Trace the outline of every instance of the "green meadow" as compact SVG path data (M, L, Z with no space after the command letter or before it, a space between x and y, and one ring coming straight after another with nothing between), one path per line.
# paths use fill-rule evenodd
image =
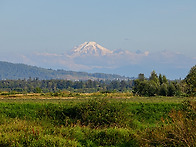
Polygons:
M95 146L118 146L120 147L127 146L196 146L195 139L196 141L196 128L195 124L196 114L196 102L194 97L190 98L184 97L135 97L128 93L95 93L89 94L73 93L72 95L64 96L57 95L55 96L39 94L9 95L4 94L0 96L0 146L59 146L57 147L66 146L82 146L86 147Z

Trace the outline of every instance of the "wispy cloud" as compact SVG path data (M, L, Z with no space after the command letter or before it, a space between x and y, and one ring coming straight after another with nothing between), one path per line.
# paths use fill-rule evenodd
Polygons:
M33 64L38 66L51 68L58 69L64 69L68 70L93 72L94 71L105 72L105 71L117 72L117 74L122 73L131 73L127 76L135 75L134 71L138 71L138 70L142 72L143 69L147 69L151 70L156 69L170 75L177 69L179 73L177 76L181 75L180 77L185 76L185 72L189 68L196 63L196 58L190 58L180 53L176 52L172 52L164 50L165 51L151 53L147 51L134 53L127 50L118 50L112 54L105 56L92 56L94 55L86 56L73 56L65 54L40 53L36 53L30 56L21 56L24 63ZM118 68L122 71L117 71ZM181 74L180 74L179 69L181 69ZM126 66L128 68L122 68ZM143 71L144 73L147 71Z

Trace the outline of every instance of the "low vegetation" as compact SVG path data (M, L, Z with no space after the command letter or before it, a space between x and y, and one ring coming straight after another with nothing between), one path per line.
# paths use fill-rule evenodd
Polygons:
M40 100L38 95L36 100L31 98L23 99L18 98L7 99L5 98L1 100L0 107L0 145L3 146L179 146L194 146L196 145L194 141L196 139L195 120L196 116L195 109L196 105L195 98L177 103L174 101L166 101L170 98L162 97L163 98L156 97L156 99L166 99L165 103L161 100L154 102L147 101L148 97L143 98L141 103L140 97L124 98L98 98L92 97L87 98L62 99L48 99Z
M143 74L139 74L138 79L134 80L96 81L91 80L83 81L57 80L40 80L36 79L20 80L4 80L0 82L0 146L61 146L88 146L121 146L178 146L191 147L196 146L196 101L195 97L196 93L196 70L195 65L184 80L176 81L171 81L160 74L158 77L154 70L149 78L145 78Z

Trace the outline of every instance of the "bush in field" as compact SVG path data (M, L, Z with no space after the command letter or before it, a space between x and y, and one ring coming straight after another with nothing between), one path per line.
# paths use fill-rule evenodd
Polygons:
M96 130L96 129L92 132L88 139L92 141L94 144L94 146L120 146L124 147L128 146L128 147L132 146L136 147L139 146L138 141L136 139L136 135L128 129L122 128L108 128L106 129L100 130Z
M161 127L153 129L148 129L143 138L143 145L158 146L188 146L193 147L191 146L196 146L196 141L195 143L196 137L196 123L195 125L196 119L196 102L185 102L181 111L177 111L175 110L171 111L169 115L171 119L169 122L165 122L163 119L164 125Z
M121 127L130 124L130 112L129 114L127 110L126 112L126 107L123 106L123 104L117 103L111 103L106 99L100 98L102 99L92 99L87 102L82 104L76 108L78 113L77 114L76 118L84 125L89 125L92 127L100 127L117 126Z
M96 98L89 100L86 102L69 107L57 107L54 105L49 105L46 107L38 111L37 115L44 118L48 117L48 118L53 120L55 124L59 124L60 125L62 124L67 125L79 123L79 124L92 127L92 128L101 127L115 126L120 127L124 127L131 123L131 119L129 111L127 111L125 106L121 103L116 102L116 103L109 102L107 99L101 98Z

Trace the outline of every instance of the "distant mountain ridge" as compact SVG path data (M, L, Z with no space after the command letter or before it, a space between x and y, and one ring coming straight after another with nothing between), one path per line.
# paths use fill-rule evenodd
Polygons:
M96 73L79 72L62 70L55 70L42 68L34 66L32 66L24 64L17 64L8 62L0 61L0 80L11 79L20 79L37 78L41 80L56 79L78 80L89 80L87 79L96 80L98 79L103 80L107 80L121 79L119 80L127 79L127 78L116 74L112 74Z

